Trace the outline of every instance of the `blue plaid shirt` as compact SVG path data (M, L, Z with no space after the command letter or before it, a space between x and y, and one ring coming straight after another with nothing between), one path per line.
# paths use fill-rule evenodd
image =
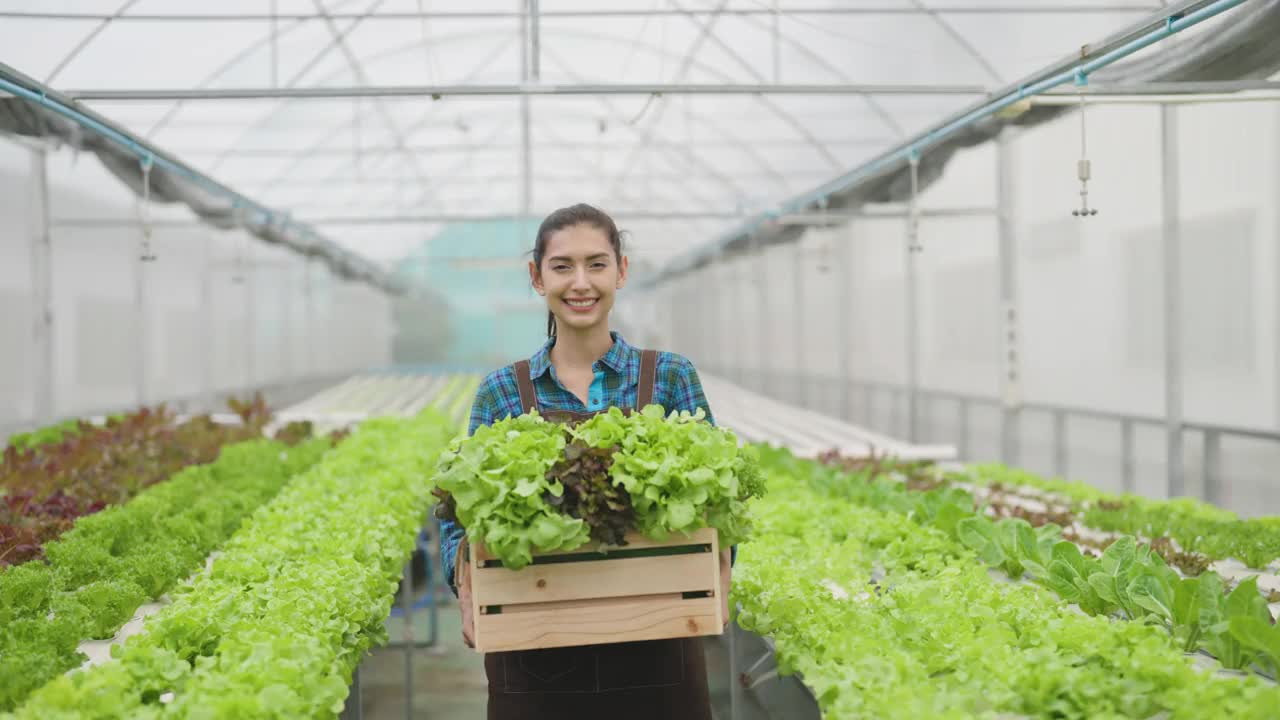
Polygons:
M550 361L550 351L556 339L552 338L530 359L530 370L539 408L546 410L565 410L579 412L596 412L612 407L634 407L637 401L641 351L629 344L618 333L611 333L614 344L593 366L594 376L585 403L561 384ZM657 356L653 402L668 411L694 411L702 407L709 422L714 422L695 367L687 358L673 353L659 352ZM473 434L477 428L522 413L516 377L512 366L506 366L489 374L478 387L470 417L469 434ZM443 570L450 587L456 592L453 581L457 549L466 532L459 524L441 521L441 553Z

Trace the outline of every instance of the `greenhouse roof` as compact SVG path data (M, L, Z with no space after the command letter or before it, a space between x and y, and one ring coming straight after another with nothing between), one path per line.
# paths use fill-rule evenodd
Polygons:
M451 223L545 213L570 203L589 202L607 209L633 234L633 256L662 265L743 225L745 220L842 176L1004 86L1064 58L1084 45L1159 12L1167 3L1150 0L617 0L226 0L217 3L147 0L0 0L0 61L46 85L227 187L385 268Z

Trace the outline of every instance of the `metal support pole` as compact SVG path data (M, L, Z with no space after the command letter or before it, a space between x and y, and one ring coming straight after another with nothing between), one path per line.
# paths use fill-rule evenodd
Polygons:
M274 89L279 87L278 80L279 76L278 29L278 13L277 0L270 0L270 8L271 18L270 29L271 87Z
M353 672L350 691L340 715L340 720L362 720L362 696L360 674L359 666Z
M521 164L522 174L521 197L521 214L527 220L532 214L532 171L531 108L529 95L522 94L520 100L521 134ZM537 43L537 0L526 0L526 11L522 16L522 78L525 83L536 82L539 77L534 56L538 54Z
M730 706L730 720L740 717L740 708L744 708L744 688L739 659L739 629L735 619L729 623L728 631L729 635L729 684Z
M1053 414L1054 469L1055 475L1060 478L1066 478L1068 473L1068 430L1066 413L1061 410L1055 410Z
M140 258L144 251L143 238L140 232L135 245L132 249L134 264L134 310L137 324L135 340L135 349L134 378L136 403L140 407L145 407L149 400L148 384L150 341L147 283L147 271L148 263Z
M731 280L737 293L733 307L739 313L748 307L746 296L750 293L750 281L749 266L744 256L739 256L735 263L734 271L731 276ZM734 358L736 380L739 385L745 387L746 383L747 370L745 366L745 360L750 353L744 333L736 331L732 333L736 342L736 350ZM735 321L741 320L740 316L736 316Z
M305 259L304 291L306 304L305 317L306 318L304 344L307 350L306 355L306 376L310 379L319 375L316 363L316 354L315 339L316 335L315 320L315 309L313 279L313 263L311 259Z
M915 248L914 232L909 231L905 251L905 343L907 382L905 391L907 424L906 435L910 442L919 442L919 327L917 287L918 283L918 253ZM908 227L916 221L908 219Z
M722 377L728 376L728 362L732 359L729 353L729 344L723 336L725 329L731 327L730 321L726 319L724 311L727 306L724 296L726 284L724 280L726 268L718 261L711 264L708 269L712 272L712 291L711 305L709 312L713 326L714 339L716 347L714 349L715 357L713 365L716 373Z
M414 649L413 604L412 598L413 592L412 554L404 566L404 573L401 585L401 595L400 599L403 621L404 658L405 704L405 720L413 720L413 653Z
M280 286L283 286L282 298L278 306L282 309L283 317L281 323L281 335L284 340L284 344L280 351L282 366L279 372L281 378L291 381L294 377L293 326L294 275L290 267L287 265L280 270L281 278Z
M810 400L807 393L808 377L806 370L806 356L805 347L806 337L804 319L804 244L802 239L794 243L793 284L793 320L795 325L794 370L794 379L792 401L803 407L810 407Z
M244 349L246 361L245 382L245 390L251 392L256 382L256 333L257 329L256 288L256 269L252 258L253 250L251 244L246 251L247 258L243 272L243 279L245 290L245 332Z
M851 381L853 377L851 328L852 320L852 285L850 281L853 252L853 234L852 225L836 230L837 252L836 256L838 265L833 274L837 284L838 360L838 370L840 393L839 399L840 417L846 421L852 421L852 410L850 400ZM845 237L838 236L845 233Z
M1132 493L1135 489L1135 458L1134 435L1134 423L1129 420L1124 420L1121 425L1122 491L1126 493Z
M213 368L214 344L217 333L215 324L212 285L212 274L213 239L210 234L204 232L202 246L202 261L200 273L200 312L202 321L200 371L201 385L199 405L210 413L216 409L215 386Z
M897 435L901 432L902 424L902 408L904 401L909 404L909 390L901 388L889 388L889 395L891 410L890 426L891 430L891 434ZM909 435L912 428L908 427L907 432L908 438L914 442L914 438ZM907 424L911 424L909 418Z
M33 149L30 158L31 181L34 200L29 207L35 209L34 222L30 239L31 244L30 265L32 289L32 337L35 354L33 360L32 406L34 420L41 425L52 423L54 412L54 348L52 291L53 287L49 189L47 175L47 153L42 149Z
M773 10L771 27L772 43L773 77L773 83L781 83L781 39L779 5L778 0L773 0L772 5Z
M1167 444L1167 493L1169 497L1179 497L1185 493L1185 477L1183 439L1181 295L1181 238L1178 206L1180 191L1177 146L1178 140L1177 107L1161 106L1162 158L1163 258L1163 318L1165 366L1165 417Z
M1204 498L1206 502L1216 505L1221 505L1225 500L1224 485L1221 468L1221 432L1214 430L1205 430L1204 434L1203 463Z
M540 79L540 19L539 0L528 0L529 14L530 43L529 48L529 65L531 70L530 77L536 81Z
M1001 380L1002 395L1001 458L1005 464L1016 464L1019 456L1019 424L1021 408L1020 373L1018 346L1018 303L1016 261L1016 236L1014 210L1013 148L1011 131L1005 129L997 138L998 261L999 265L1000 312L999 325L1002 331L1000 342L1003 370Z
M767 391L772 385L771 370L769 359L772 355L771 341L769 334L771 324L769 316L770 305L767 292L762 289L769 287L767 270L763 245L759 237L755 236L751 240L756 249L754 260L758 292L757 293L758 339L759 348L757 357L759 365L757 385L754 389L766 395L771 394Z

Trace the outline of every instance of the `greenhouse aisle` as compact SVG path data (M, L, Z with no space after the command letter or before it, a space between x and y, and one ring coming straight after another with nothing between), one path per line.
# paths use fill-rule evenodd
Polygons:
M461 638L460 618L455 605L446 605L439 610L440 635L438 647L417 649L412 656L413 688L412 694L413 718L444 718L459 719L484 717L486 705L486 682L482 656L465 646ZM373 651L360 667L362 690L362 712L364 720L401 720L405 718L404 665L405 652L402 648L382 647ZM426 613L419 613L415 626L415 636L425 637L428 631ZM401 636L400 618L391 618L387 624L394 642Z

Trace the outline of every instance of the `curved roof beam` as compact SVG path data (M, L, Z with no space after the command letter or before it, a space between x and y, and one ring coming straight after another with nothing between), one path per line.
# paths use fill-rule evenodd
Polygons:
M723 137L748 156L773 180L785 190L789 187L785 177L777 170L751 145L739 139L727 130L703 116L697 116L696 121L706 126ZM597 98L616 121L620 121L622 126L640 135L643 142L644 134L623 115L607 97ZM544 46L541 51L545 57L551 60L567 75L576 82L583 82L584 76L578 73L558 55ZM730 177L714 170L712 164L697 160L693 165L700 168L740 194L745 189L736 185ZM675 156L683 163L687 163L698 158L692 147L686 147L685 152L681 155L664 143L661 149L670 156ZM638 41L632 48L641 47ZM647 142L652 143L652 137Z
M286 164L273 178L274 183L285 182L290 173L310 156L311 151L329 144L334 138L353 127L357 121L353 119L344 121L325 134L321 138L298 154L292 162ZM468 82L481 74L507 51L507 40L503 37L491 53L464 78L462 82ZM405 133L406 138L411 136L419 130L425 127L441 106L433 105L422 117L409 126ZM334 179L356 164L354 160L340 165L326 179ZM398 149L388 148L372 154L381 160L391 157ZM396 50L400 52L416 49L417 45L413 44ZM378 165L370 165L370 169L374 169ZM471 36L480 33L467 33ZM468 151L468 160L472 153ZM489 37L493 35L484 34Z
M217 68L198 83L195 87L203 89L220 80L225 74L250 57L256 52L288 34L305 26L306 21L299 19L282 28L278 26L261 39L252 42L226 62ZM169 111L158 120L146 134L149 139L167 126L188 101L179 99ZM334 7L338 8L354 3L356 0L343 0Z
M475 147L486 145L511 126L512 122L506 122L498 125L482 142L475 145L449 168L439 174L438 178L430 179L423 178L423 186L418 189L416 198L410 202L415 205L420 205L424 202L427 209L440 207L436 198L430 197L438 184L454 176L457 171L470 165ZM368 199L370 194L362 192L363 188L356 187L343 195L343 199L334 203L327 203L327 206L345 210L355 208L367 206L352 200L353 195L356 199ZM330 179L339 173L344 168L340 168L326 179Z
M679 66L673 81L677 83L682 82L696 61L696 57L727 4L729 0L719 0L706 24L700 24L700 30L697 36L686 52L681 56ZM616 195L627 176L628 168L632 167L637 157L646 150L657 127L663 116L668 105L665 101L660 101L645 129L642 133L640 140L623 164L622 170L615 179L608 192L609 197Z
M311 146L303 150L297 159L276 176L280 182L286 181L287 173L305 159L310 151L327 144L337 135L351 128L355 123L347 119ZM549 30L543 29L544 38L549 35L606 41L623 39L608 35L570 30ZM735 185L732 179L715 170L711 164L698 159L691 152L681 158L685 160L694 159L697 165L709 175L718 176L733 192L741 194L743 189ZM469 32L450 35L440 35L435 39L438 44L452 43L478 38L493 38L492 32ZM411 43L382 51L366 58L366 63L383 60L418 49L417 43ZM472 80L507 49L504 40L498 47L496 52L464 78L463 83ZM735 142L739 149L754 159L766 171L779 176L747 142ZM732 80L731 76L713 67L694 60L692 66L722 80ZM678 57L676 53L660 49L650 44L637 42L635 46L658 57ZM609 100L600 100L624 126L636 132L641 131L629 123L623 114L615 109ZM566 64L548 49L549 44L544 43L542 50L544 55L562 67ZM391 148L372 153L370 157L386 160L394 154ZM422 127L425 119L408 129L409 135ZM341 73L334 73L319 80L326 82ZM296 99L285 100L281 105L303 101ZM350 165L346 165L336 171L333 177ZM671 154L677 151L663 147ZM724 132L717 125L716 132ZM370 165L371 169L378 167L375 163Z
M574 150L569 150L570 153L576 156L586 164L591 166L601 171L602 178L604 173L594 159L590 158L587 154ZM682 194L673 192L669 193L665 193L665 186L663 186L665 196L679 200L684 200L689 195L694 194L686 192ZM563 139L547 126L540 125L540 130L553 138L562 142ZM504 171L501 175L492 175L483 179L487 182L492 182L505 177L509 171ZM638 201L638 199L628 195L622 196L631 201ZM702 204L713 204L704 199ZM350 208L349 203L345 207Z
M840 160L804 126L795 115L785 110L771 98L762 95L756 96L756 100L770 110L785 122L790 125L835 169L843 168ZM768 80L761 74L735 50L712 32L708 31L707 36L710 41L722 49L750 75L758 82L764 83ZM700 28L704 28L704 23L694 16L688 15L689 20ZM671 0L673 6L681 10L685 10L677 0ZM705 27L710 28L710 20Z
M294 87L323 60L336 50L343 52L351 74L356 83L367 84L361 67L349 50L345 42L346 36L358 28L371 12L387 0L375 0L366 10L366 16L353 20L344 30L339 30L331 18L326 18L326 25L330 32L331 40L282 86L288 88ZM248 125L230 145L234 146L239 144L250 134L264 126L274 118L277 109L273 108L264 113ZM229 153L222 153L209 165L209 172L215 172L228 157ZM326 12L319 0L314 0L318 11L322 13ZM394 126L391 134L398 139Z
M922 0L912 0L912 4L922 12L926 14L950 37L999 85L1005 84L1004 79L987 58L958 31L952 25L939 15L935 9L927 7Z
M398 124L388 110L384 99L374 98L373 103L385 126L390 131L395 142L395 146L401 157L407 159L409 165L421 181L426 181L418 156L408 151L405 134L401 130ZM325 9L321 0L313 0L318 11L325 15L326 24L357 80L366 87L370 85L368 75L362 63L351 50L345 39L350 30L339 34L336 24ZM385 0L377 0L376 5L370 8L371 12Z
M659 186L660 195L673 199L679 201L689 199L689 196L695 196L700 194L695 192L689 192L689 187L681 188L686 192L667 191L667 186ZM604 177L604 168L586 153L575 150L569 150L574 155L599 172L600 177ZM563 137L558 135L555 130L543 126L543 131L553 140L563 142ZM640 202L639 197L632 196L630 192L620 197L629 202ZM702 205L713 205L704 197L695 197L695 201ZM668 223L672 220L660 220L659 222ZM652 186L648 190L653 191Z
M778 37L817 66L825 70L842 82L851 85L856 84L855 80L811 48L788 34L779 30ZM867 94L860 95L875 115L880 118L891 131L899 138L906 136L905 130L873 95ZM765 21L759 18L748 16L743 16L744 21L761 28L767 28Z
M126 0L112 15L105 18L63 58L44 80L45 86L51 86L59 74L115 20L128 11L139 0Z

